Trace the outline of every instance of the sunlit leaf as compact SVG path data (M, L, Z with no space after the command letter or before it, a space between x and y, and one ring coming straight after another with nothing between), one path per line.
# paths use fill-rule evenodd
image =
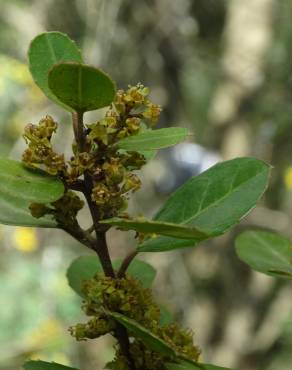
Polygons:
M51 176L39 170L30 170L21 163L7 159L0 159L0 223L10 225L49 227L56 227L55 221L48 217L44 217L39 219L32 217L28 207L32 203L48 203L53 202L60 198L64 192L64 185L58 178Z
M54 96L48 86L48 75L49 71L53 65L62 62L67 62L69 61L82 63L82 57L80 51L75 43L66 35L59 32L47 32L39 35L32 40L28 53L30 71L35 82L48 98L61 106L65 107L63 103L59 101L55 95Z
M283 278L292 279L292 241L280 235L273 232L257 231L245 231L236 239L236 250L239 258L255 270L273 276Z
M81 296L83 295L82 290L82 285L84 280L91 279L95 274L103 272L101 264L98 258L94 256L81 256L72 262L67 271L67 276L68 282L70 286L75 292ZM137 279L140 280L144 287L146 288L150 288L156 275L156 271L152 266L145 262L137 259L134 259L130 265L127 271L128 274ZM114 267L117 271L121 264L121 260L117 260L112 263Z
M121 149L132 151L140 151L155 150L172 146L186 139L188 134L188 130L184 128L176 127L169 127L171 128L166 128L154 130L147 130L137 135L127 137L119 141L116 145Z
M238 158L233 160L222 162L212 167L198 176L192 178L183 185L173 194L170 197L154 218L154 221L159 222L174 223L192 228L196 228L210 237L214 237L223 233L240 221L255 205L265 190L268 182L269 174L269 166L263 162L254 158ZM198 239L194 238L188 241L173 238L160 237L147 240L139 246L138 250L143 252L171 250L197 244Z
M102 71L94 67L88 65L77 63L68 63L56 64L49 72L49 87L51 91L61 102L78 112L84 112L98 109L110 105L114 99L115 93L115 86L111 78Z

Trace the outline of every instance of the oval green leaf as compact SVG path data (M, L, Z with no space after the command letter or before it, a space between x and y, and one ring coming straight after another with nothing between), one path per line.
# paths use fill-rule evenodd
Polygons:
M68 62L55 65L49 72L49 87L51 91L61 102L78 112L85 112L102 108L111 104L115 95L115 87L114 83L109 76L102 71L94 67L88 65L77 63L72 63Z
M121 324L129 330L135 336L142 340L144 344L154 351L158 352L164 355L172 357L176 357L177 355L176 351L166 342L144 327L135 321L119 313L106 311L106 313L112 317Z
M266 188L268 183L270 169L267 164L254 158L239 158L220 163L212 167L198 176L192 178L177 190L168 200L154 218L154 221L159 222L174 223L192 228L196 228L210 237L212 237L222 234L237 223L254 207ZM139 251L143 252L172 250L196 244L198 240L195 238L187 242L179 239L161 237L147 240L138 247Z
M32 361L27 361L23 366L24 369L27 370L77 370L77 369L60 364L53 362L47 362L38 360L34 361L30 360Z
M33 39L30 45L28 53L29 65L30 71L35 82L48 98L66 109L70 109L69 107L64 105L50 90L48 84L48 74L53 65L62 62L66 62L70 61L75 62L82 63L82 57L80 51L75 43L66 35L59 32L47 32L39 35Z
M116 217L116 218L109 219L101 221L100 223L113 225L118 227L124 230L134 230L145 234L150 233L175 237L178 238L192 239L192 241L195 237L197 241L207 239L209 236L196 228L172 223L154 221L150 220L142 219L132 219L120 218Z
M44 217L39 219L32 217L28 207L32 203L50 203L55 201L63 195L64 191L64 185L58 178L48 175L42 171L29 169L19 162L7 159L0 159L0 223L10 225L49 227L56 227L56 222L52 219L48 217Z
M90 279L98 273L104 272L98 258L94 256L81 256L72 262L67 271L67 277L69 285L78 295L83 296L82 289L82 285L84 280ZM127 271L131 276L137 279L142 283L145 288L150 288L153 282L156 275L155 269L149 264L141 260L135 259L130 265ZM114 269L118 270L121 264L121 260L117 260L113 262Z
M121 149L129 151L141 151L156 150L178 144L180 142L186 139L188 135L188 130L184 128L176 127L172 127L170 128L166 128L154 130L147 130L139 134L125 138L119 141L116 145Z
M205 364L199 363L198 365L183 361L184 362L176 363L170 363L166 364L166 369L169 370L233 370L228 368L227 368L209 364Z
M239 258L246 263L253 269L271 276L288 279L292 279L292 241L284 237L273 232L257 231L245 231L236 240L236 251Z

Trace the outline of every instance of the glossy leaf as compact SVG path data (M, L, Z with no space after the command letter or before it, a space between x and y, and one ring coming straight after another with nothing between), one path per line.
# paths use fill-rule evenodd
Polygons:
M47 32L39 35L32 40L28 53L30 71L35 82L48 98L58 104L64 107L64 104L57 99L52 93L48 86L48 74L53 65L62 62L67 62L69 61L82 63L82 57L80 51L75 43L66 35L59 32Z
M188 130L184 128L176 127L172 127L170 128L166 128L154 130L147 130L137 135L127 137L119 141L116 145L121 149L129 151L140 151L155 150L168 147L177 144L182 141L185 140L188 134Z
M55 177L48 175L41 171L28 169L21 163L7 159L0 159L0 223L10 225L49 227L56 227L55 221L48 217L44 217L39 219L32 217L29 209L29 205L34 202L39 203L48 203L53 202L60 198L64 192L64 186L62 182Z
M177 354L173 348L166 342L135 321L121 314L114 312L107 312L109 315L119 322L137 337L141 339L148 347L155 351L167 356L176 356Z
M80 112L85 112L102 108L111 104L115 95L115 86L110 77L100 70L91 66L78 63L68 63L56 64L49 72L49 87L52 92L60 101L74 110Z
M227 368L209 364L204 364L200 363L196 365L185 361L184 361L177 364L173 363L170 363L166 364L166 369L169 370L233 370L228 368Z
M91 279L95 274L103 272L102 267L100 263L98 258L94 256L81 256L72 262L67 271L67 276L68 282L70 286L75 292L81 296L83 295L82 290L82 282L85 280ZM141 282L145 288L150 288L156 275L155 269L149 264L141 260L135 259L130 265L127 271L131 276L141 281ZM113 267L117 270L121 264L121 260L117 260L113 262Z
M258 231L245 231L236 239L236 250L239 258L255 270L273 276L283 278L292 279L292 241L282 236L272 232Z
M23 366L24 369L27 370L75 370L77 369L53 362L48 362L37 360L35 361L27 361Z
M269 174L269 166L263 162L254 158L239 158L232 160L220 163L212 167L198 176L192 178L177 190L167 201L154 218L154 221L175 223L186 226L190 228L196 228L210 237L212 237L222 234L237 223L252 209L265 190L268 182ZM143 252L154 251L165 251L194 245L199 241L196 237L189 241L184 241L180 239L160 237L159 238L147 240L139 246L138 250Z
M134 230L138 231L142 233L153 233L180 238L202 240L208 238L208 235L195 228L182 225L178 225L174 223L162 222L155 221L143 219L132 219L120 218L116 217L116 218L109 219L101 221L100 223L109 224L120 228L124 230Z

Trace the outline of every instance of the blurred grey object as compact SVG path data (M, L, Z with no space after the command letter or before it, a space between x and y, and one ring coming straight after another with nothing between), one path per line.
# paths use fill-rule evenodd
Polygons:
M220 154L193 143L182 143L173 147L161 151L158 157L157 171L155 173L154 183L157 192L161 194L168 194L172 192L180 186L191 177L199 174L215 164L221 160Z

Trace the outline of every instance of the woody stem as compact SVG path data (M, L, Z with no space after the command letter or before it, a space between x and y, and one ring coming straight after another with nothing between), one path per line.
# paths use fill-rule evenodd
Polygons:
M105 234L107 230L99 223L100 219L99 210L97 206L93 201L91 197L93 186L94 186L91 174L85 171L84 178L84 186L83 190L91 215L96 236L96 242L93 248L96 252L102 265L105 275L116 279L116 275L110 257ZM127 329L119 323L116 323L116 327L114 334L119 343L122 352L126 359L127 359L130 370L136 370L135 365L130 353L130 344ZM73 124L75 139L80 153L86 151L86 136L84 131L83 116L83 112L74 112L72 115Z

